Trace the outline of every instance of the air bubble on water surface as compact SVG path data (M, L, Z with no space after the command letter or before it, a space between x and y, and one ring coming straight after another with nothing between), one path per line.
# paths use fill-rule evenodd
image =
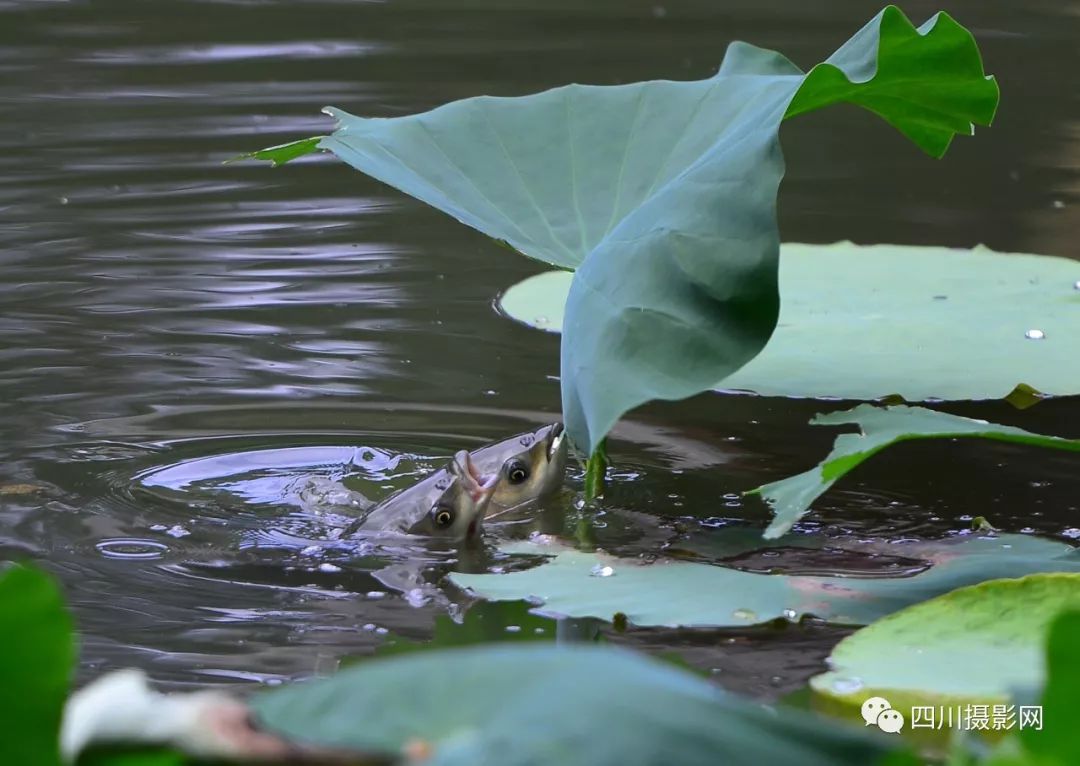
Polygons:
M155 541L132 538L118 538L99 541L95 546L99 553L108 558L133 560L140 559L157 559L163 557L169 550L168 546Z

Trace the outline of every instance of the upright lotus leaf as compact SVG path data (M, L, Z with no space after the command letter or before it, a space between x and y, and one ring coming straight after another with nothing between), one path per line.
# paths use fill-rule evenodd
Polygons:
M332 677L257 695L251 700L261 725L297 740L376 753L424 752L424 763L433 766L524 766L528 764L560 764L564 766L629 766L664 763L737 766L871 766L899 749L899 742L792 710L771 710L755 702L742 700L689 673L654 659L611 647L522 644L426 652L364 662Z
M911 706L968 709L968 705L1006 705L1014 688L1041 684L1045 676L1044 654L1049 626L1060 611L1080 609L1080 574L1068 574L1036 574L1017 579L1000 579L955 591L892 614L840 641L827 660L831 670L812 679L811 686L817 693L851 707L856 714L863 700L875 696L885 697L910 723Z
M572 439L590 454L621 414L651 398L678 399L703 391L744 364L760 351L775 327L778 309L776 195L784 167L777 132L784 117L843 101L860 104L885 117L930 154L940 156L954 133L971 133L972 123L989 124L997 104L997 85L985 75L971 34L943 13L916 30L897 8L889 6L808 77L782 55L741 43L732 44L717 75L697 82L652 81L620 86L572 85L521 98L471 97L419 115L386 119L360 118L332 108L338 130L316 143L358 169L428 203L529 256L576 272L567 302L561 359L563 412ZM314 144L298 142L257 153L258 158L281 162L313 150Z
M75 656L72 623L56 583L52 577L38 570L22 566L11 566L0 575L0 763L48 766L61 763L58 745L61 717L71 678Z
M1030 726L1020 733L1025 749L1041 758L1043 764L1050 763L1060 766L1080 763L1080 741L1072 727L1073 716L1080 705L1080 656L1077 651L1080 641L1080 611L1074 609L1057 615L1050 627L1046 647L1046 681L1042 698L1044 718L1041 731Z
M954 589L1002 577L1017 577L1037 572L1080 572L1080 555L1069 545L1024 535L1005 535L993 538L973 538L922 545L918 550L897 549L894 553L919 557L930 565L914 575L896 577L783 575L748 572L723 566L664 559L649 563L551 545L516 543L502 547L505 553L549 556L548 561L530 569L497 574L450 574L451 582L489 600L528 600L539 603L541 613L575 617L594 617L610 621L616 613L625 614L629 622L641 626L741 627L782 619L794 620L809 614L836 624L864 625L903 608Z
M1005 397L1019 386L1027 404L1038 400L1030 389L1049 395L1080 394L1080 359L1072 339L1080 336L1080 262L1068 258L1018 253L998 253L981 246L973 249L892 245L861 245L841 242L825 245L783 243L780 252L779 289L784 298L777 328L762 352L737 372L713 383L714 388L749 391L768 396L833 397L868 401L897 393L909 402L930 399L993 399ZM573 273L554 271L535 275L508 289L499 299L500 309L512 318L544 331L560 332Z
M810 508L813 502L842 477L881 450L895 443L916 439L950 439L964 437L975 437L1068 451L1080 451L1080 441L1036 434L1015 427L999 425L918 407L898 406L880 408L865 403L851 410L816 416L810 423L817 425L858 424L861 433L839 435L830 454L823 461L809 471L759 487L751 492L762 495L776 515L764 534L765 538L776 538L788 531Z

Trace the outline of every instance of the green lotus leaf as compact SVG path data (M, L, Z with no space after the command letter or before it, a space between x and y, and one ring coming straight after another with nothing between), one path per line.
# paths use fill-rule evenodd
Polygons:
M1051 623L1061 611L1080 609L1080 573L1043 573L1015 579L999 579L963 588L892 614L840 641L828 659L831 670L812 679L811 686L818 694L857 710L868 697L883 697L904 715L913 731L920 728L911 711L911 707L961 707L961 719L968 705L1008 705L1016 687L1041 686L1045 680L1044 652ZM955 722L953 728L964 728L962 720Z
M0 679L4 680L0 700L0 734L4 763L49 766L60 763L59 730L63 708L71 681L75 657L72 622L57 584L52 577L37 569L16 565L8 567L0 576Z
M379 754L397 755L407 746L430 750L423 763L433 766L522 766L534 764L561 764L565 766L629 766L664 763L739 766L861 766L878 763L899 747L896 742L792 710L776 711L728 694L696 676L655 659L610 647L579 645L557 646L533 643L434 651L368 661L328 678L257 695L250 700L261 725L297 740Z
M839 435L831 452L822 462L808 471L755 489L770 505L775 515L764 536L772 539L786 533L810 508L812 503L842 477L881 450L895 443L916 439L950 439L962 437L974 437L1068 451L1080 451L1080 441L1036 434L1014 427L995 424L918 407L896 406L881 408L863 404L851 410L817 416L811 423L817 425L858 424L861 433Z
M508 554L547 556L547 561L530 569L501 574L450 574L451 582L489 600L532 600L542 613L575 617L594 617L610 621L617 612L625 614L629 622L637 625L739 627L780 619L795 620L810 614L837 624L865 625L902 608L964 586L1002 577L1017 577L1036 572L1080 572L1080 553L1066 544L1025 535L1004 535L997 537L968 538L921 545L909 555L918 556L931 564L926 570L906 577L855 577L761 574L715 565L664 559L651 563L530 542L509 544L501 549ZM895 548L895 555L905 555L905 548Z
M758 357L712 387L776 396L819 397L871 400L898 393L906 400L1003 398L1023 382L1045 395L1080 394L1080 355L1074 353L1072 339L1080 336L1080 264L1074 259L993 251L980 247L973 250L892 245L863 246L842 242L828 245L782 244L778 285L784 298L776 331ZM559 271L532 276L508 289L499 299L500 309L512 318L542 330L560 332L572 274ZM1040 331L1042 338L1027 338L1030 330Z
M706 389L754 358L772 334L778 316L776 194L784 170L778 132L782 119L838 102L856 103L880 115L932 155L940 156L955 133L971 134L973 123L989 124L999 99L996 82L986 77L972 35L948 16L940 13L917 30L898 9L890 5L808 76L779 53L732 43L716 76L695 82L651 81L618 86L571 85L522 98L477 97L451 103L426 113L396 118L361 118L330 107L338 128L316 144L363 172L416 197L530 257L577 271L568 294L561 358L563 413L572 440L590 454L622 413L650 399L680 399ZM300 142L264 151L262 158L282 162L311 150L312 144Z

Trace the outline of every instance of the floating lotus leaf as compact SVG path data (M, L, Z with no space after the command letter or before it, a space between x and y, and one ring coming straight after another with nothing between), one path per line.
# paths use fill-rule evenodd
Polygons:
M649 564L599 553L588 553L558 545L517 543L504 546L504 552L548 557L542 563L530 569L501 574L450 574L451 581L488 600L534 600L542 613L611 620L616 613L623 613L635 625L739 627L780 619L794 620L810 614L837 624L865 625L902 608L967 585L1002 577L1016 577L1036 572L1080 572L1080 554L1066 544L1025 535L1004 535L997 537L970 538L923 545L917 554L933 564L923 572L905 577L862 577L792 576L747 572L722 566L664 559Z

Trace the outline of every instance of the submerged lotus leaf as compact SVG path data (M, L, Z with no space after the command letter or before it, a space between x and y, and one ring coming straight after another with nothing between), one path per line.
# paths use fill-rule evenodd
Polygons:
M1015 688L1041 685L1044 679L1044 654L1049 626L1060 611L1080 609L1080 574L1035 574L1017 579L1001 579L963 588L892 614L840 641L828 659L831 670L812 679L811 687L821 695L857 708L867 697L882 696L907 717L911 706L955 706L1007 704Z
M842 242L829 245L782 244L778 285L783 299L777 328L762 352L741 369L713 385L718 388L743 390L771 396L828 397L870 400L897 393L907 400L1002 398L1024 383L1046 395L1080 394L1080 357L1072 340L1080 336L1080 262L1060 257L995 252L981 247L973 250L892 245L863 246ZM505 291L498 303L505 314L539 329L560 333L572 275L565 272L547 272L529 278ZM1034 329L1042 338L1026 337Z
M571 766L632 766L663 763L708 766L720 763L730 766L865 766L880 763L899 743L794 710L773 711L755 702L742 700L685 671L646 656L604 646L520 644L426 652L364 662L333 676L254 696L251 702L261 725L299 741L355 750L393 758L403 751L423 752L423 763L436 766L521 766L544 763Z
M811 615L839 624L864 625L904 607L960 587L1000 577L1017 577L1036 572L1080 572L1080 555L1069 545L1024 535L1004 535L999 537L954 540L920 546L918 554L932 564L919 574L903 577L867 577L793 576L747 572L716 565L667 560L644 564L640 561L534 543L515 543L502 548L506 553L550 556L547 561L531 569L501 574L450 574L451 582L491 601L528 599L540 602L540 612L573 617L595 617L610 621L616 613L623 613L635 625L735 627Z
M776 515L764 534L766 538L775 538L787 532L810 508L813 502L843 476L884 448L899 442L917 439L950 439L962 437L974 437L1068 451L1080 451L1080 441L1036 434L1015 427L1000 425L919 407L897 406L880 408L864 404L851 410L820 415L810 422L816 425L859 425L860 433L838 435L831 453L820 463L806 472L759 487L753 492L762 496Z
M955 133L971 134L973 123L989 124L999 99L996 82L986 77L972 35L945 14L938 14L917 30L896 7L889 6L808 76L780 54L734 42L715 77L693 82L654 81L615 86L572 85L521 98L477 97L451 103L422 114L391 118L363 118L328 108L339 121L335 133L316 142L354 167L417 198L529 256L576 272L568 295L561 361L563 413L572 440L590 454L622 413L652 398L679 399L706 389L753 358L772 334L778 315L776 197L784 166L777 134L783 118L846 100L877 112L931 155L940 156ZM258 158L285 161L315 148L299 142L257 153Z

